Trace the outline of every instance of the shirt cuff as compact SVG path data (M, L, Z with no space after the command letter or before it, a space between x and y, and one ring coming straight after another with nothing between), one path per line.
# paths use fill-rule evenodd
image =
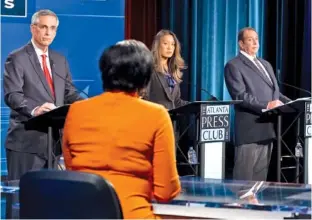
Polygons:
M31 113L32 116L36 116L34 115L35 111L40 107L38 106L32 110Z

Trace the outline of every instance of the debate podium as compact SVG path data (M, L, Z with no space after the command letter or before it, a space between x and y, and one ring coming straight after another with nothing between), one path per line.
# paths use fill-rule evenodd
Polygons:
M306 97L304 98L299 98L295 100L289 102L281 106L263 112L264 117L270 116L277 117L277 181L281 183L281 176L286 180L283 174L283 167L281 167L281 163L283 159L282 153L282 143L296 162L296 182L299 183L300 169L301 165L299 159L303 157L304 161L303 172L304 170L304 184L312 184L312 144L312 126L311 111L312 113L311 97ZM293 126L296 126L296 139L297 145L294 152L292 152L283 140L283 136L287 135L287 131ZM283 134L282 132L282 116L287 117L292 117L292 122ZM304 145L303 150L304 151L300 152L302 149L298 149L297 146L300 148L301 143ZM300 118L301 120L303 116L304 124L300 123ZM300 137L303 132L303 138Z
M178 162L178 165L186 165L191 167L195 175L199 177L198 168L199 165L200 175L202 178L219 179L224 179L225 173L225 143L230 141L230 129L231 123L230 110L232 105L241 103L241 100L237 100L233 101L196 101L169 111L172 120L175 128L176 123L180 116L193 116L191 122L183 132L179 135L176 134L176 147L183 155L185 162ZM184 154L179 145L179 141L191 126L191 124L195 124L196 131L195 134L195 149L198 155L199 163L197 164L189 164L187 158Z
M58 107L50 111L45 113L38 116L33 117L26 121L24 124L26 130L36 130L38 131L47 133L47 147L48 153L47 151L48 159L48 169L52 169L52 163L53 157L52 159L53 151L53 132L55 131L63 128L67 113L69 109L70 105L63 105L65 106Z

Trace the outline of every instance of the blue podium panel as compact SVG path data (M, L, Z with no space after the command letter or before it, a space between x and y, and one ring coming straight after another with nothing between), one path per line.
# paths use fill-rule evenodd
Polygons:
M58 15L60 22L56 37L51 47L53 49L67 57L70 67L74 83L77 88L91 96L99 94L103 91L101 81L100 72L98 68L98 61L101 53L106 47L124 39L124 22L125 0L108 0L104 1L92 0L32 0L27 0L26 17L1 17L1 73L0 77L1 81L0 85L1 89L1 175L6 175L7 170L4 144L8 126L9 112L8 107L4 104L2 83L4 64L7 57L10 52L26 44L31 39L30 29L31 17L34 12L41 9L49 9L53 11Z

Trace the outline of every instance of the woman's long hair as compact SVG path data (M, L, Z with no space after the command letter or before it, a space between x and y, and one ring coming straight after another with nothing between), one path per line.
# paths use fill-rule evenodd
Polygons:
M174 38L175 44L175 49L172 57L168 59L168 69L169 73L171 73L173 77L178 83L182 82L182 74L181 70L186 68L185 65L183 58L181 56L181 46L179 41L176 36L172 31L166 30L160 30L154 38L154 40L152 46L152 52L154 61L154 65L155 71L163 73L165 73L164 67L161 64L160 43L161 38L166 35L170 35Z

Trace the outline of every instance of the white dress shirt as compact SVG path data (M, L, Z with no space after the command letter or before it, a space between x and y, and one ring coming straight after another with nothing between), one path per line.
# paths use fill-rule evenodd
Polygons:
M46 61L47 67L49 71L51 78L52 78L51 66L50 63L48 50L48 48L46 52L43 52L40 48L39 49L33 41L33 38L31 41L36 53L42 69L43 71L43 63L41 54L42 55L46 55ZM32 110L31 115L34 116L34 113L37 108L39 108L39 106L36 107Z
M256 57L257 56L252 56L241 50L240 49L240 53L244 55L246 57L259 69L257 65L254 60ZM259 60L259 65L260 63L261 67L264 71L267 77L272 84L273 84L272 80L268 73L266 69Z
M39 49L33 41L33 38L31 41L36 53L42 69L43 71L43 63L41 54L42 55L46 55L46 61L47 67L49 71L51 78L52 78L51 68L49 56L48 50L48 48L46 52L43 52L40 48Z

